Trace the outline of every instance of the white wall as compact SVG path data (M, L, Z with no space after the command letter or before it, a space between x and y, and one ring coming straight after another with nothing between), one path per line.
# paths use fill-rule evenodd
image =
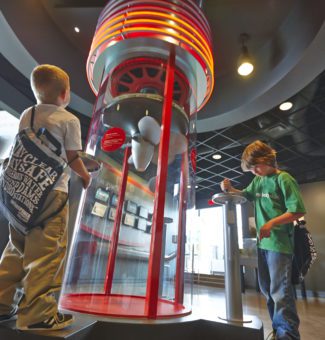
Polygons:
M6 111L0 109L0 123L1 121L0 128L0 160L5 158L9 156L9 153L15 136L18 132L19 119L15 117Z
M300 185L300 187L307 212L305 218L307 222L307 228L311 233L319 256L306 277L306 289L312 291L325 293L325 279L324 275L325 267L325 181L321 182Z

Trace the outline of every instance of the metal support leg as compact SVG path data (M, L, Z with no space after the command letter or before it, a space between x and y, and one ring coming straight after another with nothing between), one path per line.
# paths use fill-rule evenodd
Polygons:
M243 320L241 292L240 275L239 254L237 231L237 225L235 219L235 206L231 202L227 201L223 206L224 214L224 238L225 252L224 256L225 262L225 278L226 300L226 316L228 320Z
M242 204L247 200L243 197L238 195L228 194L218 194L213 196L212 200L217 204L222 204L223 208L224 226L224 250L225 272L225 282L226 304L226 316L225 320L233 322L250 322L250 320L244 321L243 316L241 289L241 281L239 257L238 238L236 215L236 204Z

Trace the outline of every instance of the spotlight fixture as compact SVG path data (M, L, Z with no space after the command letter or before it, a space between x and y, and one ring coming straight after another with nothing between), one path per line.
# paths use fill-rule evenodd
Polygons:
M293 107L293 103L288 101L286 102L282 102L284 103L280 104L279 108L281 111L285 111L289 110Z
M218 160L222 158L221 154L214 154L212 157L213 159Z
M81 32L80 31L79 27L75 26L77 27L74 27L74 31L77 33Z
M241 33L239 40L241 44L241 53L238 60L238 66L237 70L238 74L245 77L252 73L254 69L254 67L252 59L248 51L246 44L250 37L248 34L244 33L242 35Z

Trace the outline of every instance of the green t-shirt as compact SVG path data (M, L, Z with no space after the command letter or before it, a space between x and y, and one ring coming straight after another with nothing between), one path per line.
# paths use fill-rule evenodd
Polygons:
M284 171L278 173L266 176L256 176L243 192L246 197L255 204L255 216L257 231L257 235L259 235L260 228L271 219L281 215L286 212L299 213L305 213L305 209L297 183L291 175ZM278 252L292 254L293 252L293 223L289 223L276 226L272 228L270 238L262 238L262 241L257 240L257 244L259 248Z

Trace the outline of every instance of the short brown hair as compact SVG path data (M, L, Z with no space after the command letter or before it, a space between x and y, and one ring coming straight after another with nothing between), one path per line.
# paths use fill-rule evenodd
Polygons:
M43 64L35 67L31 74L31 86L35 96L41 103L50 104L56 104L57 100L62 93L69 88L69 76L65 71L58 67L53 65Z
M252 169L255 165L260 164L268 165L273 167L277 167L276 158L276 151L268 145L259 140L257 140L246 147L242 155L241 164L243 171L248 171Z

